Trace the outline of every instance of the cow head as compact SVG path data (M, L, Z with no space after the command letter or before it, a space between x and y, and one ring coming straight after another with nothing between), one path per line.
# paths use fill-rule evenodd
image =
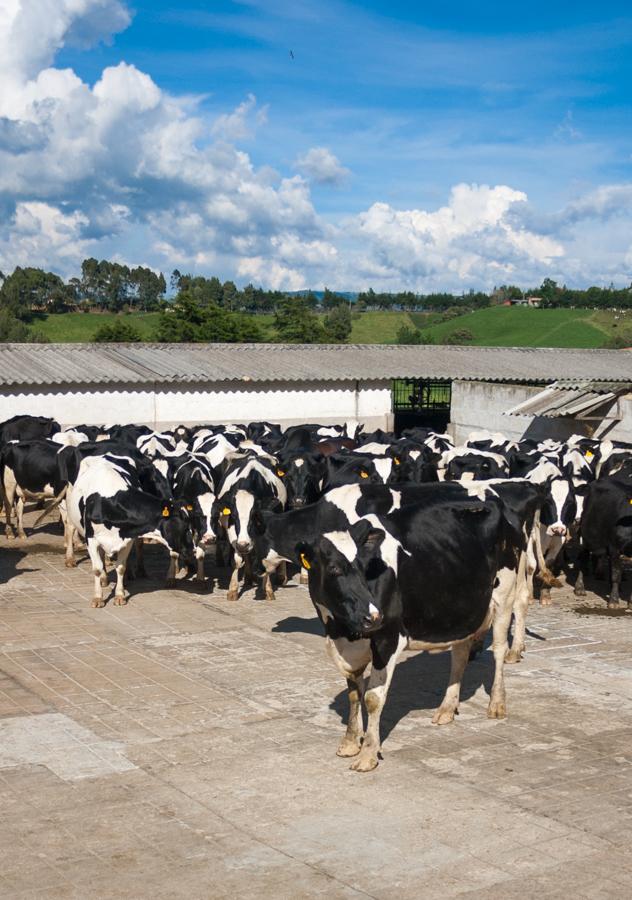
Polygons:
M326 464L322 455L307 453L289 456L281 456L275 470L277 475L283 482L287 490L288 508L300 508L317 501L320 497L322 492L320 487L326 471Z
M469 476L472 480L486 480L504 477L507 473L508 466L500 464L494 456L481 453L468 453L452 458L446 467L445 481L459 481Z
M365 637L379 629L383 621L383 614L369 585L370 578L381 573L369 571L375 559L375 551L386 537L385 532L365 520L360 520L345 531L330 532L323 534L319 541L313 544L301 543L297 546L297 552L303 566L308 572L311 598L325 624L332 618L353 639Z
M562 477L555 477L548 482L549 494L541 510L540 519L541 524L545 526L547 535L565 537L569 528L575 520L577 512L577 506L575 494L571 481Z
M215 500L211 519L214 532L218 534L220 529L224 531L231 546L241 555L250 553L254 546L254 539L256 534L264 533L265 525L262 515L263 504L249 491L241 489L228 492ZM270 498L265 500L265 508L274 512L280 512L283 508L282 504L277 498Z
M189 562L193 560L194 548L191 511L187 502L170 501L163 503L157 529L162 539L172 554L177 554L182 560Z

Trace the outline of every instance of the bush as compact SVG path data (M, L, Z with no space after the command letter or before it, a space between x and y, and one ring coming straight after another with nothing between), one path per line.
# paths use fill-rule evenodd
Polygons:
M462 345L467 344L473 341L474 336L469 329L459 329L450 333L445 337L444 342L445 344L454 345Z
M402 325L397 333L396 339L396 343L402 345L430 345L435 343L435 339L432 334L422 332L421 330Z
M93 342L104 343L112 342L129 343L141 342L142 338L140 332L133 324L122 319L118 319L111 323L105 323L98 328L93 338Z

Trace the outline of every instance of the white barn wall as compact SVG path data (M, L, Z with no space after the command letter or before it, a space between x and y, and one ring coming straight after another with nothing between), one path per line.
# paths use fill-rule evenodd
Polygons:
M64 426L76 424L134 423L165 427L181 423L191 424L223 422L246 422L264 419L288 425L308 421L327 423L362 422L369 428L389 428L392 424L391 381L337 382L240 383L161 386L141 389L134 385L104 386L99 391L93 386L78 386L71 389L11 391L5 389L0 395L0 421L18 414L46 415L55 418Z

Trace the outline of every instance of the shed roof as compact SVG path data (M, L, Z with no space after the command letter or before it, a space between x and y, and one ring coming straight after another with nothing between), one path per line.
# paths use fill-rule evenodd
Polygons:
M452 346L239 344L0 344L0 386L104 385L123 384L144 385L248 381L259 382L376 380L400 378L419 378L544 384L565 380L582 383L589 381L612 382L632 381L632 353L621 351L536 348L488 348Z
M508 410L505 415L517 416L524 415L550 418L571 417L582 418L613 402L621 394L632 390L632 384L623 382L619 383L589 382L583 384L560 382L547 387L527 400Z

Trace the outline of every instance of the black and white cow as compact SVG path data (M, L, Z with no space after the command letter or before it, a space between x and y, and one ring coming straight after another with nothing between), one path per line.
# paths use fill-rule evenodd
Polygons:
M111 455L86 457L81 462L76 480L68 488L66 499L69 525L85 540L95 579L94 607L104 607L103 589L107 583L105 557L115 558L117 579L114 602L119 606L127 603L124 588L124 578L129 554L136 541L143 538L155 541L168 549L170 558L167 586L174 586L179 556L188 560L193 552L191 521L184 505L160 499L141 490L133 468L126 464L126 460Z
M26 539L23 522L24 505L27 500L39 501L54 497L62 491L63 485L58 476L57 461L60 445L51 440L33 440L7 444L0 452L0 488L2 492L6 521L6 538L12 541L15 536L12 524L12 514L15 509L17 522L17 534L20 539ZM65 507L61 506L60 513L66 531Z
M292 509L299 508L315 502L322 496L324 479L327 471L327 465L324 457L318 453L302 452L298 451L294 453L278 453L278 463L275 470L278 477L281 478L287 490L287 506Z
M212 524L216 535L225 534L233 552L233 570L226 599L232 601L237 600L239 587L239 571L246 565L246 580L251 578L251 556L254 546L254 537L260 521L259 516L263 510L278 512L283 510L287 501L287 491L282 479L276 473L276 467L258 456L235 461L226 472L213 505Z
M212 515L216 492L212 467L205 457L200 455L187 454L176 460L170 479L173 496L186 503L190 513L195 539L195 554L197 566L197 581L204 582L204 562L207 550L216 544L217 536L213 530Z
M333 454L327 458L327 474L325 480L325 490L348 484L363 483L385 484L395 480L397 476L397 467L392 457L388 456L363 456L358 453L350 453L346 454Z
M509 475L509 466L507 461L501 454L465 447L451 449L442 455L441 466L446 481L458 481L466 479L475 480L480 480L505 477Z
M309 571L310 596L326 630L328 651L347 681L351 708L347 730L337 754L341 756L358 756L351 769L368 772L378 765L380 717L397 660L403 649L453 652L449 687L432 721L439 725L452 721L458 708L461 680L473 641L493 624L494 679L487 716L502 719L506 714L503 666L508 647L508 633L516 587L516 559L511 528L507 528L501 502L472 500L465 504L443 503L406 505L385 518L366 517L344 531L325 532L317 541L301 543L302 562ZM361 699L368 711L368 726L363 737ZM370 661L373 667L365 682L364 672Z

